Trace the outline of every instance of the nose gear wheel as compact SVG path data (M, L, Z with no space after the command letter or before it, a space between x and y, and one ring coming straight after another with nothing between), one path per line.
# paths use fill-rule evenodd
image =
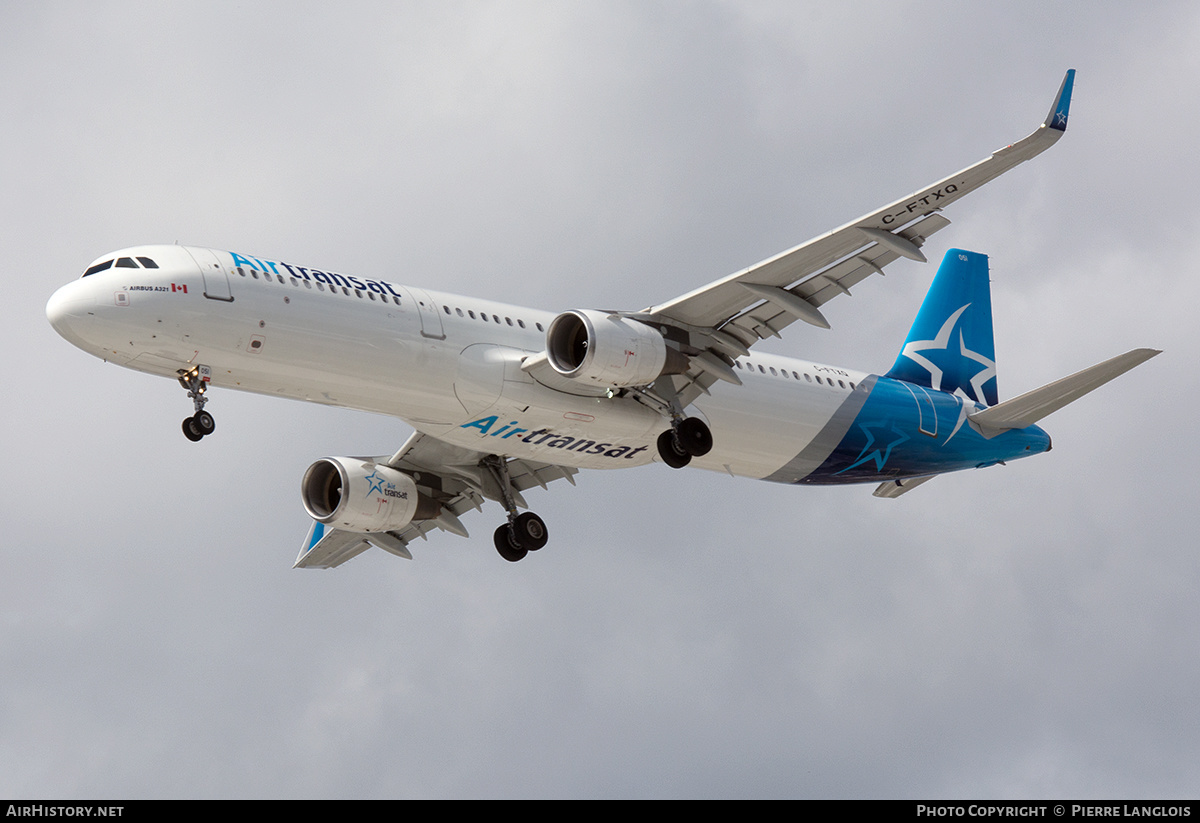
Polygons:
M181 369L177 372L179 382L193 401L194 409L194 415L184 420L182 424L182 432L190 441L196 442L215 431L215 421L212 415L203 410L208 398L205 396L206 384L201 376L201 367L194 366L190 369Z

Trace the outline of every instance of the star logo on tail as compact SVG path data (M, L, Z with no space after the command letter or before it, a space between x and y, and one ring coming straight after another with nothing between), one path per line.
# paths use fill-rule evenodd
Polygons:
M964 312L970 307L969 302L953 313L946 321L933 340L911 341L905 345L902 354L929 372L931 388L941 391L951 391L960 388L978 402L984 402L983 386L997 374L995 361L978 352L970 350L967 346L961 330L957 334L957 351L951 348L955 336L954 331ZM947 387L943 385L946 378L946 371L955 371L956 365L961 371L961 358L978 363L980 367L965 386L955 374L956 385Z

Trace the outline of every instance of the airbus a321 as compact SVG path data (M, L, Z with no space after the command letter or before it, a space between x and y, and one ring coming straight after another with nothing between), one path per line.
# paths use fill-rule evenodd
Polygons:
M499 555L514 562L547 544L547 526L528 506L522 493L588 469L628 469L658 461L788 484L874 483L876 497L896 497L942 473L997 464L1050 450L1050 439L1037 421L1159 352L1137 349L1014 399L999 401L986 256L955 248L947 252L895 364L881 376L752 351L796 321L828 329L821 307L900 258L925 261L921 246L948 223L942 212L961 197L1053 145L1066 130L1074 70L1065 77L1047 118L1032 134L969 167L822 236L672 300L629 311L572 310L554 313L335 272L248 254L177 245L148 245L105 254L50 298L46 315L66 340L105 361L178 381L194 404L182 434L196 442L215 432L207 388L221 387L393 415L415 429L411 437L390 456L319 458L301 478L302 501L313 522L295 567L334 568L373 546L409 559L411 541L438 528L466 537L462 516L494 500L508 513L493 535Z

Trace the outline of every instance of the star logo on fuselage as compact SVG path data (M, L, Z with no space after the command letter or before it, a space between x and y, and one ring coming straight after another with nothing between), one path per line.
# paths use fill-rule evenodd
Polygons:
M869 423L862 423L858 426L866 436L866 442L854 462L837 474L842 474L870 461L874 461L876 471L882 471L895 447L911 439L909 435L890 421L878 421Z

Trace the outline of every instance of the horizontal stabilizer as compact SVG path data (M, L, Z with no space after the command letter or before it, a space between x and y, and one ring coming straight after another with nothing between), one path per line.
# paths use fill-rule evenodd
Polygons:
M1152 349L1136 349L984 410L968 415L968 422L983 436L989 439L1008 430L1027 427L1155 356L1162 352Z

